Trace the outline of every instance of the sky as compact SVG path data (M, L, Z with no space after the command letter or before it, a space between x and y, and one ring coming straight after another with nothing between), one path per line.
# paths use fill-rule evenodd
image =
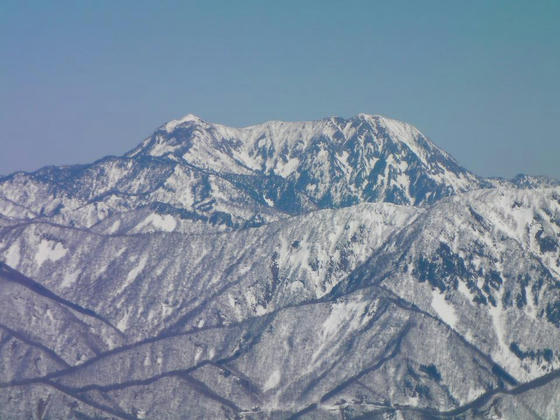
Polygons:
M192 113L208 121L241 127L270 120L312 120L330 116L350 117L358 113L380 114L413 124L467 168L480 175L510 177L520 173L560 177L560 137L557 126L560 121L560 1L447 1L350 1L141 1L0 1L0 175L19 170L31 171L46 165L91 162L106 155L121 155L139 143L164 122Z

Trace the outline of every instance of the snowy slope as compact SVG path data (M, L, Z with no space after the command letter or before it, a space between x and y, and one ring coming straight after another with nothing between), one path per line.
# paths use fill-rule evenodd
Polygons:
M556 394L560 383L560 188L555 180L520 175L512 181L480 178L466 170L412 126L385 117L360 114L350 119L332 118L308 122L271 122L238 129L210 123L192 115L165 124L126 156L105 158L88 165L44 168L33 173L16 173L0 180L0 418L34 418L303 418L511 418L517 415L549 418L559 411Z
M560 204L560 188L534 190L497 189L476 191L442 200L387 242L344 286L345 292L371 284L381 284L400 297L439 318L499 363L514 377L521 381L533 379L560 366L560 355L557 344L560 339Z

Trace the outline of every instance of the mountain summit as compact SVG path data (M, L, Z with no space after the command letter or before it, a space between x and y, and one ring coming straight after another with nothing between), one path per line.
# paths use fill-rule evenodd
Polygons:
M411 125L376 115L361 114L348 119L333 117L307 122L271 122L238 129L208 122L191 114L163 125L133 150L120 157L110 156L86 165L43 168L33 173L17 172L0 180L0 418L249 419L428 418L555 418L560 406L560 186L552 179L521 175L512 180L482 178L470 173Z
M453 158L435 145L412 125L377 115L360 114L350 119L334 117L305 122L291 122L273 121L242 128L234 128L207 122L189 113L186 117L166 123L127 156L131 157L140 155L173 158L202 169L223 174L276 179L278 184L261 195L281 208L291 207L284 201L308 203L319 208L347 206L361 202L392 202L398 204L414 204L431 203L444 196L480 187L484 183L475 176L459 166ZM290 197L282 197L287 192Z

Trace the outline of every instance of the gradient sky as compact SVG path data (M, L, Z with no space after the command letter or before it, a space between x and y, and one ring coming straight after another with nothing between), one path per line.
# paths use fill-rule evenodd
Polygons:
M132 148L162 123L191 112L209 121L241 126L272 120L309 120L335 115L347 117L363 112L384 115L409 122L457 158L463 166L481 175L510 177L518 173L543 174L560 178L560 138L557 127L560 120L560 1L265 1L181 2L159 1L0 1L0 175L17 170L33 170L48 164L87 163L108 154L119 155Z

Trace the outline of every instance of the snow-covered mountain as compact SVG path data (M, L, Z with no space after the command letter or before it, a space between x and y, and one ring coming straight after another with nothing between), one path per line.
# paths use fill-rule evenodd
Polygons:
M459 166L453 158L436 146L413 126L381 116L361 114L349 119L333 118L307 122L288 122L274 121L239 129L208 123L193 115L166 124L126 156L154 156L170 158L214 173L235 174L237 179L271 179L279 185L267 185L258 195L266 202L280 209L295 212L310 206L320 208L344 207L361 202L390 202L398 204L413 204L432 203L443 196L481 186L484 182Z
M361 114L351 119L331 118L310 122L275 122L239 129L208 123L193 115L165 124L139 146L122 157L108 157L89 165L44 168L31 174L17 173L0 180L0 210L6 215L19 214L23 211L36 218L47 217L58 223L91 228L115 214L143 208L173 217L177 221L208 221L214 225L225 227L255 226L285 217L323 208L340 208L364 202L385 202L420 205L434 202L441 197L490 185L459 166L456 161L410 125L383 117ZM171 217L165 217L170 227Z
M518 175L513 181L481 178L460 167L455 160L410 125L379 116L362 114L349 119L331 118L310 122L272 122L240 129L209 123L191 115L165 124L133 150L121 157L108 157L88 165L44 168L33 173L16 173L0 180L0 385L0 418L434 418L552 418L560 412L560 191L556 180Z

